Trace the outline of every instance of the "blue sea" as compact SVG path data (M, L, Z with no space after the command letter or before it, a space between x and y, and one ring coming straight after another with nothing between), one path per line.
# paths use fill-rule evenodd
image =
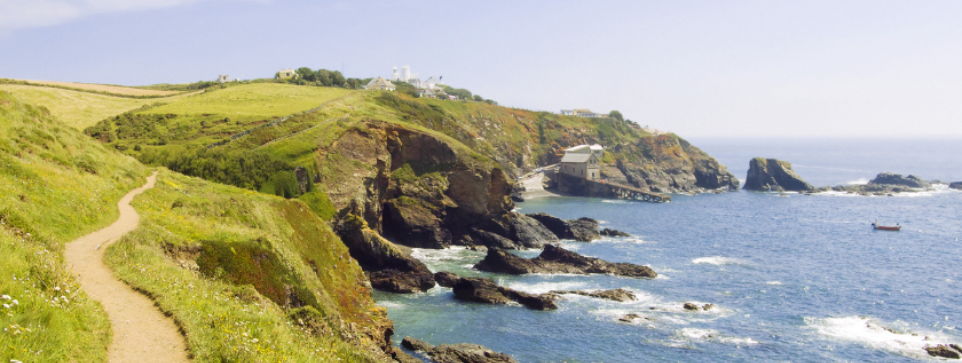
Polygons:
M779 196L775 194L748 192L673 196L671 203L661 204L569 197L538 198L517 205L521 213L545 212L564 218L590 217L602 221L603 226L628 232L634 237L605 239L589 243L562 241L562 247L613 262L629 262L651 266L660 276L652 280L596 275L533 275L517 276L483 273L471 268L484 254L460 248L414 251L432 270L492 278L507 287L534 293L556 290L625 288L637 294L638 301L623 303L567 295L555 311L533 311L520 306L496 306L456 301L450 289L437 287L426 293L409 295L378 292L374 296L395 322L396 342L408 335L434 344L475 343L506 353L523 362L906 362L933 359L922 348L939 343L962 343L962 192L940 187L934 192L888 197L861 197L833 194ZM962 181L962 140L696 140L689 140L729 167L741 181L752 156L779 158L792 162L796 171L814 186L864 183L883 170L915 175L928 180ZM876 232L869 225L877 219L883 224L902 224L902 232ZM687 312L681 307L685 302L716 305L709 311ZM617 321L629 312L642 316L630 324ZM537 256L538 250L519 252L526 257Z

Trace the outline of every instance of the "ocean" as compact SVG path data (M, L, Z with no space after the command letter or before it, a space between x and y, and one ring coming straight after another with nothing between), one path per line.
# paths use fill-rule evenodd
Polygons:
M607 238L589 243L562 241L561 247L605 260L650 265L660 276L652 280L596 275L504 275L479 272L471 268L484 254L460 248L441 250L416 249L414 253L434 271L450 271L460 275L489 277L508 287L536 294L554 290L627 288L637 294L638 301L622 303L581 296L565 296L556 311L533 311L520 306L496 306L456 301L450 289L437 287L424 294L375 293L375 298L395 322L396 342L407 335L435 344L476 343L507 354L522 362L901 362L932 360L922 348L928 344L962 343L962 278L959 267L962 261L962 192L939 186L938 191L889 197L861 197L832 194L778 196L774 194L747 192L673 196L672 203L658 204L589 198L549 197L518 203L519 213L545 212L564 218L590 217L602 221L602 226L631 233L633 237ZM962 181L962 140L695 140L690 141L716 158L742 181L752 156L773 157L792 162L796 171L814 186L864 183L882 170L917 175L927 180ZM877 219L883 224L902 224L902 232L876 232L869 225ZM716 305L709 311L687 312L681 307L685 302ZM617 321L629 312L642 316L630 324ZM540 250L519 251L522 256L535 257Z

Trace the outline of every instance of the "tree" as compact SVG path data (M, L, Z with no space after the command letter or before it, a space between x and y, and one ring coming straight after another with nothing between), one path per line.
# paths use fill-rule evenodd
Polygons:
M316 73L308 67L301 67L294 71L300 77L296 77L309 82L314 82L316 79Z
M479 95L475 94L473 97L474 100L479 102L483 102L484 100L484 98Z
M609 113L609 117L616 119L620 121L624 121L623 115L618 111L617 110L613 110Z
M340 71L334 71L330 73L331 77L332 85L338 87L344 87L346 84L346 80L344 76L342 75Z

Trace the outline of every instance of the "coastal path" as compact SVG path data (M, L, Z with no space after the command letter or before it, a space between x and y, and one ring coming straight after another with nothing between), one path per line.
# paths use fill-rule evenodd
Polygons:
M140 217L130 204L135 196L153 187L158 173L154 172L147 180L146 184L129 192L118 203L120 214L118 220L109 226L80 238L66 245L66 259L73 272L77 274L83 290L92 298L100 302L107 313L112 327L113 339L108 351L108 361L113 363L122 362L189 362L185 341L174 322L166 317L155 305L151 299L135 291L130 287L116 278L103 261L105 248L120 239L124 234L137 228Z

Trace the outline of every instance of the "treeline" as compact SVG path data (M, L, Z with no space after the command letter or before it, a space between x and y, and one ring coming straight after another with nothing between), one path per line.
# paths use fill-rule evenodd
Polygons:
M334 71L323 69L313 70L307 67L302 67L295 70L297 76L283 81L289 83L303 85L310 85L330 87L337 87L353 89L359 89L366 85L370 80L370 78L365 79L353 78L345 78L340 71Z

